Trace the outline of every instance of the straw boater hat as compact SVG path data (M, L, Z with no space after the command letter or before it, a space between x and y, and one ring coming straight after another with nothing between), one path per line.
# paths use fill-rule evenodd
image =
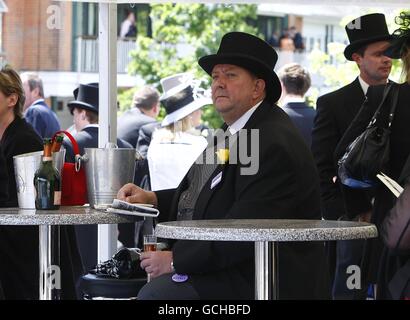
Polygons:
M70 112L73 113L73 108L78 108L92 111L98 114L99 110L99 88L98 83L91 83L87 84L80 84L79 87L74 90L73 93L75 100L69 102L67 105L70 109Z
M280 82L274 70L275 65L278 59L277 53L268 43L253 35L241 32L232 32L224 35L222 39L217 53L200 58L198 63L210 76L215 65L220 64L231 64L239 66L248 70L265 81L267 98L270 102L274 103L278 101L281 95L281 87Z
M182 119L190 114L206 105L212 104L212 100L196 92L193 83L193 78L191 74L187 73L179 73L160 80L163 91L163 93L159 99L165 108L167 114L160 126L166 126L176 122Z
M352 56L357 50L366 45L377 42L382 41L388 41L392 40L392 36L389 33L386 22L384 14L375 13L362 16L355 19L345 26L345 29L349 39L350 44L345 48L344 53L347 60L353 61Z
M401 58L402 53L405 46L410 47L410 11L406 12L401 12L399 16L397 16L395 20L396 24L400 25L400 28L396 29L393 33L394 38L391 47L384 53L388 56L392 58L397 59Z

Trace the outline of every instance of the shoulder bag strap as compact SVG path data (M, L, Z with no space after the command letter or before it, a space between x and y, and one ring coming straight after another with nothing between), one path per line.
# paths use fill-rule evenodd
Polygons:
M393 82L391 86L393 87L392 92L391 106L390 108L389 119L388 128L390 128L392 123L397 105L398 98L399 92L399 85Z
M369 123L368 127L372 126L376 121L378 116L380 113L381 109L384 104L389 93L394 83L390 82L385 86L382 99L372 118ZM362 107L364 106L368 99L367 95L366 98L365 102ZM389 121L389 125L390 127L390 123ZM389 119L390 121L390 118Z

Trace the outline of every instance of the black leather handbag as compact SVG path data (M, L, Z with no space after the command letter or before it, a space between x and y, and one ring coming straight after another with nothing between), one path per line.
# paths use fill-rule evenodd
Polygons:
M338 161L338 175L341 183L349 187L359 189L370 188L378 184L376 175L386 169L389 163L390 147L390 129L393 119L397 103L399 86L395 83L388 83L385 88L382 100L365 130L348 146L345 153ZM392 94L388 123L387 127L383 127L378 120L381 110L390 91ZM362 107L366 106L367 99Z
M108 260L98 264L95 268L88 272L95 275L98 277L106 278L125 279L129 279L147 276L145 272L140 266L140 262L139 257L141 250L138 248L123 248L115 254L112 258Z

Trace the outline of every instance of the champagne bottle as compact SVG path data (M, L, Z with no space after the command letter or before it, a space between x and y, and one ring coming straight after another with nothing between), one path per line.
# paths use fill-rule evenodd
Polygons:
M60 150L63 140L63 136L59 135L57 135L54 139L52 143L51 151L52 153L57 152Z
M36 209L47 210L55 210L59 209L61 201L61 190L60 175L58 171L54 166L52 160L51 149L52 145L51 143L51 139L45 137L44 141L44 145L43 158L40 167L36 172L34 178L34 183L36 194L35 205Z

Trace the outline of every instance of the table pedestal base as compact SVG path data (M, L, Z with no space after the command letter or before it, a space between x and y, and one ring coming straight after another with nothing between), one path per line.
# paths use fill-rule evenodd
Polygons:
M259 241L261 242L255 242L255 300L276 300L278 297L278 291L277 293L278 285L277 268L278 264L277 253L277 242Z
M60 300L61 296L61 283L60 260L60 227L52 225L39 225L39 263L40 281L39 286L40 290L39 295L39 300Z

